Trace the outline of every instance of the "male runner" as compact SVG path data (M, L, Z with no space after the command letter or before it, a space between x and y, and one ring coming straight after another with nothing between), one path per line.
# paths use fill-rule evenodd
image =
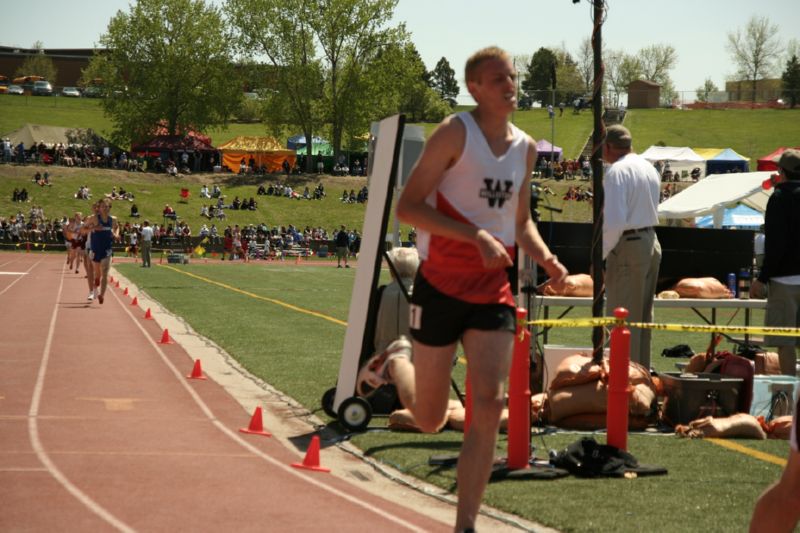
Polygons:
M546 247L530 217L530 178L537 156L535 141L508 121L516 106L516 73L508 53L494 46L478 51L467 61L465 74L468 89L478 105L474 110L446 118L428 140L422 155L412 172L397 206L397 217L418 229L417 243L422 261L414 286L409 322L413 343L413 365L409 343L402 337L373 359L359 372L359 390L387 382L396 384L401 400L424 431L436 431L444 420L449 394L451 369L458 341L462 343L468 361L473 397L472 424L465 435L457 467L458 503L455 531L472 531L492 466L500 417L504 404L504 383L509 373L515 330L515 306L506 269L511 267L514 241L543 268L557 286L562 285L568 271Z
M87 219L84 225L85 231L91 235L91 256L93 265L94 283L94 289L96 293L98 286L100 291L97 297L100 304L104 304L104 297L107 286L112 254L112 245L114 241L119 239L119 227L116 217L110 216L111 200L103 197L98 203L98 212Z

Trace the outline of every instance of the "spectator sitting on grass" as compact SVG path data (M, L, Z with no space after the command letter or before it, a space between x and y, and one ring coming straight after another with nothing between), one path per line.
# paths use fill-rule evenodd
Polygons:
M208 206L204 204L205 205L202 205L200 212L200 216L208 218L210 218L209 209L208 211Z
M169 160L166 165L166 171L168 175L177 177L176 176L178 175L178 170L175 164L172 160Z
M130 213L130 217L133 218L137 218L140 216L138 208L138 207L135 203L131 205Z
M211 198L207 185L203 184L200 191L200 197L203 198Z
M264 184L260 184L257 190L257 195L266 195L267 193L266 189L264 186Z
M174 209L168 204L166 204L163 210L163 216L175 220L177 219L177 215Z
M249 201L247 204L247 209L252 211L256 210L256 203L253 197L250 197Z
M235 210L239 210L241 206L241 202L238 197L236 195L230 207Z
M349 203L349 198L348 194L346 190L344 190L341 197L341 202L344 203Z
M307 185L304 189L302 198L307 200L310 199L310 192L308 187Z

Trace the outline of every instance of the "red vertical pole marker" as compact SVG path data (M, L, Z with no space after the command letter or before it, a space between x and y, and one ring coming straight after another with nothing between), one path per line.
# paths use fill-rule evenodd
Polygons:
M610 365L607 401L607 444L622 450L627 450L627 441L629 422L628 389L629 381L630 345L630 330L623 324L628 315L628 309L620 307L613 310L618 322L610 334Z
M513 356L509 381L509 396L508 447L507 468L512 469L521 469L528 468L530 459L531 409L530 399L531 395L530 386L530 357L531 335L524 322L527 317L527 311L523 308L517 308L517 326L513 351Z

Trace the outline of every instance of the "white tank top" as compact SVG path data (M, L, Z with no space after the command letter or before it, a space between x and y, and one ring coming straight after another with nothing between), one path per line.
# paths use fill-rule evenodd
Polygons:
M465 125L465 143L461 156L453 166L445 171L443 179L436 190L427 198L427 202L442 214L459 221L486 230L503 244L512 255L515 240L516 220L520 188L524 180L527 167L528 136L511 123L512 140L507 152L498 157L494 155L477 123L468 111L455 115ZM445 238L420 229L417 242L420 256L423 260L422 273L432 286L444 294L475 303L499 303L497 291L509 294L507 277L503 269L488 271L484 269L478 248L474 244ZM454 277L452 273L459 273L459 278Z

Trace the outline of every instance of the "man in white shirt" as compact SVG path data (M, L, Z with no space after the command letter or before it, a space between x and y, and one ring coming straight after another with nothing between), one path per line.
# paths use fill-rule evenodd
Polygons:
M660 177L652 164L632 151L632 138L628 129L618 124L608 127L603 150L603 159L611 165L604 177L605 199L603 233L603 256L606 262L605 276L607 316L611 314L616 307L625 307L629 312L628 320L636 322L653 322L653 304L661 257L661 248L656 235L654 226L658 223L657 209L660 191ZM630 359L650 369L650 352L651 330L631 328Z
M153 235L153 229L150 225L148 220L144 220L141 230L141 245L142 267L151 267L151 258L150 254Z

